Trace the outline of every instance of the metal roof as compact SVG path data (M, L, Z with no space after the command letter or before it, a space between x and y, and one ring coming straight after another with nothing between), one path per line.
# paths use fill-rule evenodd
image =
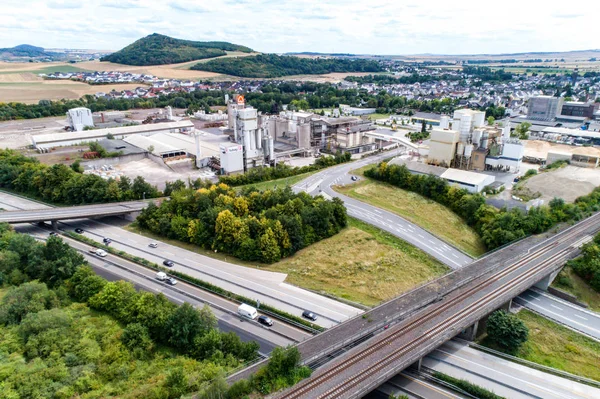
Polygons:
M464 170L448 168L441 176L443 179L450 180L455 182L462 183L474 186L478 186L484 183L491 178L491 179L495 180L494 176Z
M586 138L600 139L600 132L592 132L584 130L576 129L572 129L560 127L548 127L542 130L543 133L558 134L562 135L579 137Z

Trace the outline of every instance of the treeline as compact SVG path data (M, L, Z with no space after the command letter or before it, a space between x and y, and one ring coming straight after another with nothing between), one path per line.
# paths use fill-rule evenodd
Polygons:
M433 200L449 208L463 219L478 232L488 249L496 248L532 234L538 234L546 231L560 222L581 220L597 210L600 205L600 187L595 189L588 195L579 198L572 204L566 204L563 199L556 198L549 202L549 206L535 207L526 212L518 208L510 209L498 209L485 203L485 198L479 194L472 194L465 190L451 186L444 180L435 176L411 174L407 167L403 165L392 165L384 162L364 172L365 176L392 184L403 189L415 192L425 197Z
M568 262L568 264L576 274L586 281L592 288L598 292L600 292L600 234L597 234L594 238L592 242L585 244L582 248L582 256Z
M379 72L383 70L379 63L371 60L338 58L318 59L303 58L291 56L281 56L273 54L262 54L254 56L217 59L193 65L190 69L206 71L242 77L259 78L270 78L293 75L308 74L325 74L333 72Z
M170 238L192 243L201 247L230 254L244 260L272 263L314 243L337 234L347 223L346 209L340 199L326 200L321 197L313 197L305 193L294 194L290 188L271 190L260 192L251 187L244 189L239 193L222 183L195 190L186 189L173 192L169 201L162 202L160 206L150 204L137 219L138 225L155 233Z
M23 397L72 397L84 394L88 397L148 397L160 392L160 397L178 398L183 394L199 388L200 384L257 356L258 343L243 343L234 333L222 333L216 329L216 319L207 307L198 310L186 303L181 306L171 303L163 294L138 293L132 284L124 281L108 282L94 273L80 254L57 237L51 236L44 245L30 236L16 233L6 224L0 226L0 285L10 287L0 302L0 353L13 353L15 361L10 364L16 373L3 373L0 377L3 394L10 392ZM88 308L107 314L124 325L123 330L113 321L98 318L89 312ZM147 385L145 394L128 384L130 380L140 382L140 378ZM173 369L163 382L156 379L158 373ZM164 352L168 347L188 357L174 357L175 353ZM189 380L186 371L192 372Z
M74 169L62 164L48 166L40 163L37 159L24 156L13 150L6 150L0 150L0 187L35 197L45 201L57 204L74 205L135 200L146 198L155 198L161 195L160 191L154 186L145 181L143 177L139 176L132 180L123 175L119 180L111 179L106 180L97 175L80 173L74 170L80 168L76 162Z
M101 61L106 61L123 64L141 66L171 64L216 57L226 55L226 51L233 51L252 52L250 48L226 42L203 42L177 39L167 36L154 33L138 40L122 49L114 53L108 55L101 58Z
M484 82L498 82L509 81L513 78L513 74L502 69L494 71L491 68L487 67L463 66L463 73L467 75L471 75L476 77L480 79Z
M462 77L457 75L444 74L440 75L421 75L417 73L411 74L413 75L397 77L390 75L377 75L355 76L347 76L344 80L361 84L369 83L373 83L381 85L404 84L424 83L442 81L453 81L462 79Z
M317 158L314 164L300 167L293 167L283 164L278 164L274 167L261 167L253 168L242 174L227 176L220 176L219 181L230 186L240 186L289 177L318 170L338 164L347 162L351 160L351 153L338 153L334 156L324 156Z

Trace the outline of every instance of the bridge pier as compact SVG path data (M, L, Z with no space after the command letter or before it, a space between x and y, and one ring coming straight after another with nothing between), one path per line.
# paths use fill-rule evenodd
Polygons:
M553 281L557 276L562 268L547 276L539 282L533 286L542 290L547 291L549 286L550 286Z
M56 220L52 221L51 222L52 230L56 232L58 232L58 221L54 221Z
M136 211L132 212L121 215L121 217L125 220L132 222L136 220L137 218L141 213L140 211Z
M416 362L410 365L409 368L418 372L420 372L422 367L422 358L419 358Z
M490 314L498 310L502 310L509 311L513 300L510 300L497 309L491 312L483 318L479 320L472 325L468 327L459 334L458 337L465 340L469 341L473 341L482 335L486 330L487 324L487 320Z

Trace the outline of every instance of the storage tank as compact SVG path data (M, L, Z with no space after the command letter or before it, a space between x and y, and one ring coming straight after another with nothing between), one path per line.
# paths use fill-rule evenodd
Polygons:
M440 124L440 128L443 129L447 129L449 128L450 120L449 116L445 115L441 116Z
M482 138L483 131L478 129L475 129L472 136L472 142L475 147L478 148L480 145Z
M459 138L459 141L463 143L467 143L468 142L471 135L469 132L465 132L461 130Z
M481 111L475 111L474 113L473 111L472 122L472 126L476 127L480 127L485 125L485 112Z
M473 145L471 144L467 144L464 149L464 155L466 158L470 158L472 154L473 149Z
M489 139L482 139L481 144L481 148L486 149L488 148L489 144Z
M464 154L465 146L462 142L459 142L457 145L457 155L462 156Z

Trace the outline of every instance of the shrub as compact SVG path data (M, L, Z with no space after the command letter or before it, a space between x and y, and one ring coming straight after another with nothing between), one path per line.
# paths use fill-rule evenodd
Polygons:
M510 353L516 353L522 344L527 341L529 332L527 327L525 325L518 317L503 310L500 310L493 313L487 320L487 334L488 338L502 349Z

